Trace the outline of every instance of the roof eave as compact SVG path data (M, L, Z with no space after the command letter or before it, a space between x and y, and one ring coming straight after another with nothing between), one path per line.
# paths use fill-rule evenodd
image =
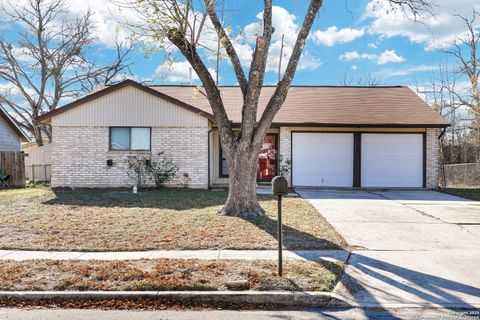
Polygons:
M438 123L365 123L361 124L355 123L331 123L309 122L273 122L271 127L339 127L362 128L445 128L451 125L447 123L442 124Z

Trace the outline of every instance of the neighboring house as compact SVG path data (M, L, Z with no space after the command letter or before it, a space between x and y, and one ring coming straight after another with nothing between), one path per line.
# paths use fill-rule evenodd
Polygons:
M292 186L347 187L396 187L437 188L438 164L438 140L441 130L449 125L408 87L358 87L292 86L283 106L275 118L259 156L258 182L269 182L278 172L280 156L293 162L288 178ZM128 80L100 90L58 109L42 115L38 120L52 125L53 135L52 168L52 187L109 187L126 186L128 181L125 169L125 160L128 155L135 154L155 155L162 150L179 168L179 175L172 184L195 188L226 185L228 181L228 169L222 155L216 123L206 97L193 86L144 86L133 81ZM241 93L238 87L225 86L220 88L227 112L235 125L241 120ZM263 87L258 112L262 112L275 87ZM108 165L106 160L113 160L113 165Z
M28 142L29 138L22 130L14 119L0 106L0 151L20 151L21 147L21 142Z

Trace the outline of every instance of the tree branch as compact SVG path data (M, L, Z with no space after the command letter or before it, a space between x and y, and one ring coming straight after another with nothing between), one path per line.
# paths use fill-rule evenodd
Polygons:
M205 0L206 9L212 23L216 31L218 37L226 51L229 57L231 62L237 79L244 98L245 99L247 92L248 83L240 61L236 51L232 43L216 13L213 0Z
M207 93L207 97L211 106L219 127L221 131L226 133L232 140L233 138L231 123L226 112L220 92L208 69L204 64L196 50L191 44L185 36L183 32L181 32L177 29L171 29L168 34L168 38L182 53L189 62L202 82ZM230 146L232 141L227 142Z
M63 97L71 96L73 91L77 91L77 96L93 78L98 79L102 78L106 81L112 80L121 70L125 70L125 60L130 50L121 55L117 55L117 60L112 65L98 66L87 58L85 48L92 43L92 31L94 27L90 12L73 18L65 18L66 9L64 0L28 0L25 6L18 6L12 3L4 2L3 11L16 25L16 45L14 46L5 39L0 37L0 79L10 82L19 94L9 100L11 109L19 116L35 138L37 142L42 141L42 130L50 138L49 128L37 122L36 117L46 111L56 109ZM15 99L21 99L26 102L25 106L17 104ZM13 48L18 48L23 51L20 55Z
M275 116L285 100L290 86L295 74L305 43L317 14L324 1L322 0L311 0L310 5L307 12L302 26L296 40L291 56L287 65L286 70L281 80L278 84L275 91L269 101L255 129L253 140L253 145L259 145L263 139Z
M263 85L263 83L272 34L275 30L272 26L272 0L264 0L263 25L263 36L257 38L255 50L253 54L252 60L249 73L249 84L246 96L242 108L242 139L246 141L251 141L256 123L258 103L259 98Z

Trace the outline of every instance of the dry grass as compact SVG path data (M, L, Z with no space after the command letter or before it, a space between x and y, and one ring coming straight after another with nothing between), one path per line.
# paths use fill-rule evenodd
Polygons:
M480 188L449 188L447 189L440 189L440 191L450 194L462 197L468 199L478 201L480 201Z
M168 249L276 249L276 201L270 196L260 196L261 204L268 213L267 217L246 219L223 216L217 213L226 199L227 193L223 191L166 189L143 192L135 195L128 191L95 190L57 191L53 192L49 189L15 189L0 192L0 248L7 249L68 250L114 251ZM287 249L337 249L346 245L343 239L318 213L308 202L300 198L285 198L284 203L284 244Z
M257 260L252 261L236 260L191 260L158 259L154 260L104 261L68 261L44 260L19 262L11 261L0 261L0 290L16 291L33 290L43 291L48 290L100 290L113 291L120 290L132 291L153 290L157 291L184 290L227 290L226 283L238 280L248 280L251 290L325 291L331 291L341 275L343 268L342 263L324 262L290 261L285 262L284 272L285 276L281 278L276 276L276 265L275 261Z

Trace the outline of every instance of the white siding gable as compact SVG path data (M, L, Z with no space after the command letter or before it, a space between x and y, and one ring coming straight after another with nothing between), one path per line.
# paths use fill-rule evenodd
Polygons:
M153 95L131 86L127 86L71 109L52 118L52 126L141 126L164 127L204 127L208 126L208 120L204 117Z
M0 114L0 151L20 151L20 137L17 133L11 126L9 122Z

